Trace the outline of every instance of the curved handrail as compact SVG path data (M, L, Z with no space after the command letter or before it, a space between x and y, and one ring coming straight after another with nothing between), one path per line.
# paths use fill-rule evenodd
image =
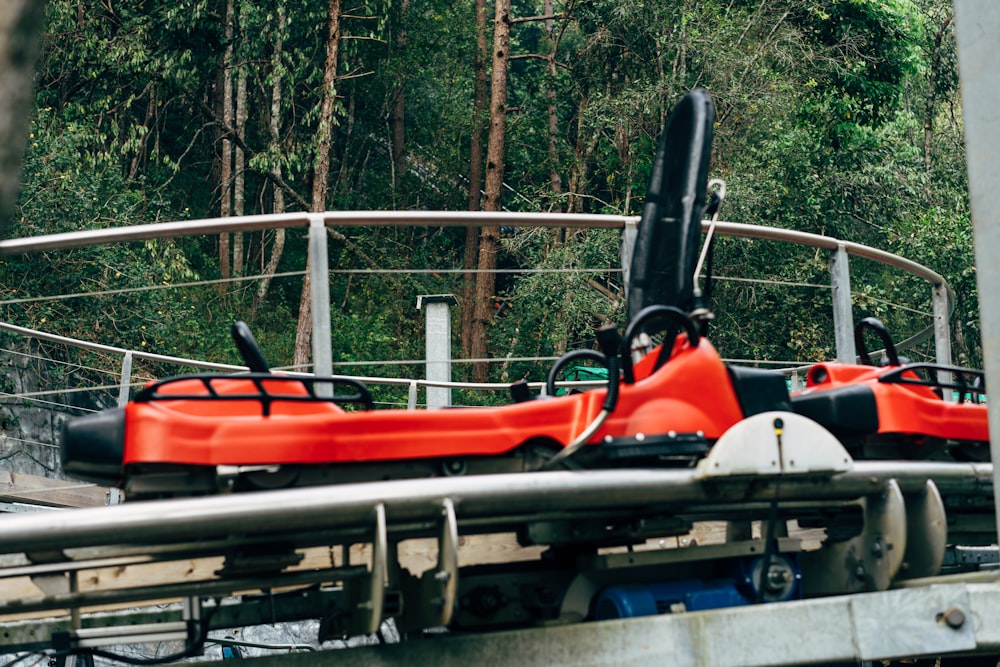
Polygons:
M505 225L537 227L617 228L638 224L639 216L518 212L422 211L329 211L321 213L292 213L239 216L127 226L0 240L0 256L58 249L64 249L118 242L137 241L171 237L308 226L316 218L328 226L473 226ZM849 254L862 257L901 269L926 280L936 287L947 286L946 280L938 273L913 261L894 254L857 243L812 233L776 227L718 221L716 225L716 232L729 236L781 241L833 250L842 248ZM705 229L710 222L706 220L702 224Z
M729 236L780 241L833 250L843 247L848 254L858 256L901 269L926 280L936 287L948 285L945 278L929 268L895 254L853 242L807 232L782 228L721 221L716 223L716 232ZM708 221L703 221L703 228L708 227Z
M56 249L63 249L117 242L140 241L161 238L308 226L315 218L328 226L346 227L359 226L514 226L608 228L621 227L638 217L594 214L442 211L329 211L322 213L291 213L215 218L176 222L169 222L79 231L4 240L0 241L0 255L6 255Z
M56 249L63 249L117 242L137 241L171 237L308 226L313 219L320 219L327 226L473 226L505 225L535 227L619 228L638 223L639 216L516 212L427 211L330 211L322 213L287 213L180 221L78 231L12 239L0 240L0 256ZM926 267L897 255L860 244L831 237L784 228L719 221L716 225L716 232L731 236L782 241L834 250L842 246L848 253L899 268L927 280L935 286L948 284L941 275ZM710 222L703 221L703 229Z
M527 227L626 228L638 225L639 216L517 212L421 211L330 211L321 213L302 212L179 221L80 231L4 240L0 240L0 256L150 239L309 226L318 223L330 227L370 226L468 226L509 225ZM897 268L927 281L944 296L944 320L950 317L954 303L954 292L944 277L929 268L895 254L856 243L822 235L782 228L721 221L715 224L715 233L728 236L777 241L842 252ZM244 367L179 358L79 341L78 347L118 354L130 354L136 358L223 371L240 371ZM69 339L0 322L0 329L66 344ZM898 349L904 349L935 335L934 323L897 345ZM421 385L471 388L495 388L488 383L457 383L437 384L420 381ZM386 378L361 378L365 381L397 384ZM412 385L412 379L398 382ZM703 221L703 229L710 222Z
M328 211L321 213L300 212L165 222L0 240L0 256L130 241L137 241L171 237L308 226L314 220L321 220L326 226L476 226L503 225L535 227L619 228L637 225L639 216L521 212L423 211ZM946 287L949 297L949 313L954 294L943 277L931 269L895 254L853 242L807 232L775 227L720 221L716 223L716 232L729 236L781 241L832 250L843 248L847 253L898 268L928 281L935 287ZM706 229L710 222L706 220L702 224Z

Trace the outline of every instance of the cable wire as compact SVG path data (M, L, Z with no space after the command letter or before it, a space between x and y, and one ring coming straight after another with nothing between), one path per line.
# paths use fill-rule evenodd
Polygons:
M20 438L12 436L6 435L2 437L7 441L12 441L30 445L32 445L57 449L60 447L54 444Z
M16 351L14 350L6 349L0 351L1 352L43 362L67 366L77 369L90 371L115 376L119 375L118 371L111 370L88 366L81 364L52 358L40 355Z
M293 271L269 275L261 274L229 278L145 286L83 292L67 293L56 295L28 297L0 300L0 306L68 300L78 298L113 296L135 293L226 284L305 275L305 271ZM623 273L621 268L569 268L565 269L495 269L491 270L469 269L333 269L328 272L332 275L387 275L410 274L426 275L445 274L474 274L481 273L504 274L558 274L581 273Z
M68 404L42 400L28 397L23 399L23 400L45 405L53 406L61 408L67 408L73 410L78 410L86 412L97 412L101 411ZM0 392L0 401L7 399L19 399L20 395L3 392Z

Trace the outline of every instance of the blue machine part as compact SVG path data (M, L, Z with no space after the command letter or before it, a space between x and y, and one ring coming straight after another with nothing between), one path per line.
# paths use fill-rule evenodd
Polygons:
M224 645L221 646L223 660L228 660L243 659L243 655L239 646L235 645Z
M750 559L738 559L733 562L732 577L705 581L698 579L666 582L624 584L607 587L599 593L594 602L594 620L637 617L684 611L697 611L739 606L753 603L782 601L801 597L801 575L794 557L786 555L774 555ZM769 564L764 575L765 563Z

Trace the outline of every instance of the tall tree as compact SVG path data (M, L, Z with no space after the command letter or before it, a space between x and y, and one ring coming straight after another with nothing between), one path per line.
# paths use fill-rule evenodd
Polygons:
M248 74L245 66L238 66L236 76L235 123L235 129L240 142L234 147L233 164L233 215L242 217L245 213L245 193L246 183L245 160L245 152L242 146L246 145L247 133L247 80ZM232 274L237 277L243 276L244 254L244 236L242 232L235 232L233 236L232 251Z
M568 22L564 21L558 34L555 28L554 5L553 0L546 0L544 9L546 33L552 48L546 57L547 75L546 95L547 103L548 155L550 178L550 186L553 197L557 200L562 193L562 180L559 171L559 160L558 139L559 125L556 82L557 72L557 56L561 34Z
M42 24L44 3L36 0L8 0L0 6L0 96L3 102L0 106L0 235L2 235L15 204L28 125L32 97L34 72L38 54Z
M270 154L277 156L281 149L281 117L283 105L282 87L284 68L282 60L287 17L287 8L282 0L276 8L277 20L271 56L271 82L268 130ZM284 250L286 233L284 229L276 229L271 247L269 258L257 287L252 305L253 320L266 298L273 277L276 272ZM280 214L285 212L284 190L276 185L272 185L272 213ZM275 159L271 168L272 176L278 181L282 180L282 168L280 160ZM266 232L262 232L260 251L264 253Z
M483 133L489 96L489 73L488 68L489 56L487 28L486 0L474 0L476 44L474 60L474 95L471 126L469 161L467 210L479 212L481 206L484 160L483 149ZM462 355L467 358L472 357L472 342L476 334L474 324L476 279L473 271L478 260L480 226L467 226L465 232L465 243L463 257L463 268L467 271L463 277L462 325L461 329Z
M340 0L328 0L328 26L326 40L326 55L323 73L323 79L321 109L315 142L316 150L313 174L311 209L314 213L326 211L326 199L329 186L329 176L337 86L337 71L339 59L341 7ZM312 327L311 282L308 263L301 293L293 364L304 365L310 359Z
M496 0L495 8L490 97L490 119L486 159L484 209L489 212L502 211L502 192L505 163L505 152L507 113L507 83L510 41L510 0ZM497 257L499 245L499 228L493 225L483 226L480 232L473 319L472 340L470 350L472 358L485 358L489 352L487 330L494 311ZM473 381L482 382L488 378L488 364L476 362L473 372Z
M224 32L226 44L221 71L221 109L219 115L227 127L234 127L233 82L233 69L235 9L234 0L226 0L224 20ZM220 165L220 217L229 217L232 213L233 185L233 139L227 132L222 138ZM231 277L230 249L231 245L231 235L225 232L219 235L219 267L220 275L224 280ZM226 283L219 283L218 290L221 295L226 289Z
M929 202L933 204L932 171L932 142L938 101L942 94L948 94L950 86L945 86L943 90L939 90L939 80L947 80L941 71L946 68L947 38L953 19L953 15L949 8L945 8L941 17L934 17L928 21L933 27L929 59L929 71L927 77L927 90L923 113L923 157L926 180L925 185L925 194ZM939 20L932 22L934 18Z
M394 190L398 189L399 182L406 172L406 159L405 126L406 114L405 91L405 77L401 73L400 78L395 87L393 93L391 119L393 179ZM401 0L399 7L397 33L395 46L403 58L407 44L406 16L409 6L409 0Z

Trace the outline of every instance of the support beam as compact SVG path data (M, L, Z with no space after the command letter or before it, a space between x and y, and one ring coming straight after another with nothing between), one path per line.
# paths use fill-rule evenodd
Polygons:
M836 356L838 362L852 364L856 362L856 353L853 332L853 317L848 253L845 244L838 244L837 248L831 255L830 264Z
M849 663L960 652L997 650L997 630L988 620L1000 613L1000 595L994 585L953 584L781 603L493 633L457 635L391 645L255 658L253 667L403 667L455 667L473 664L526 667L621 665L691 667L706 665L721 667Z
M987 385L1000 381L1000 323L1000 266L995 256L1000 240L1000 165L996 149L1000 142L1000 52L996 45L1000 36L1000 4L992 0L955 0L954 4L965 130L971 214L974 229L977 282L979 295L983 356ZM988 408L992 461L1000 461L1000 401L989 401ZM1000 465L994 469L994 485L1000 485ZM1000 494L995 494L995 510L1000 517Z
M332 376L332 353L329 284L329 268L327 231L322 214L310 216L309 231L309 259L311 283L311 300L313 324L312 342L313 354L313 369L316 376ZM327 389L323 385L316 389Z
M126 351L123 356L123 360L120 381L120 387L117 405L123 408L129 401L133 360L133 355L132 351Z
M936 362L940 365L948 366L952 364L949 306L950 300L947 285L938 285L933 288L932 298L934 321L934 333Z
M627 297L630 283L631 266L638 232L638 219L625 219L622 235L620 252L623 280L626 297Z

